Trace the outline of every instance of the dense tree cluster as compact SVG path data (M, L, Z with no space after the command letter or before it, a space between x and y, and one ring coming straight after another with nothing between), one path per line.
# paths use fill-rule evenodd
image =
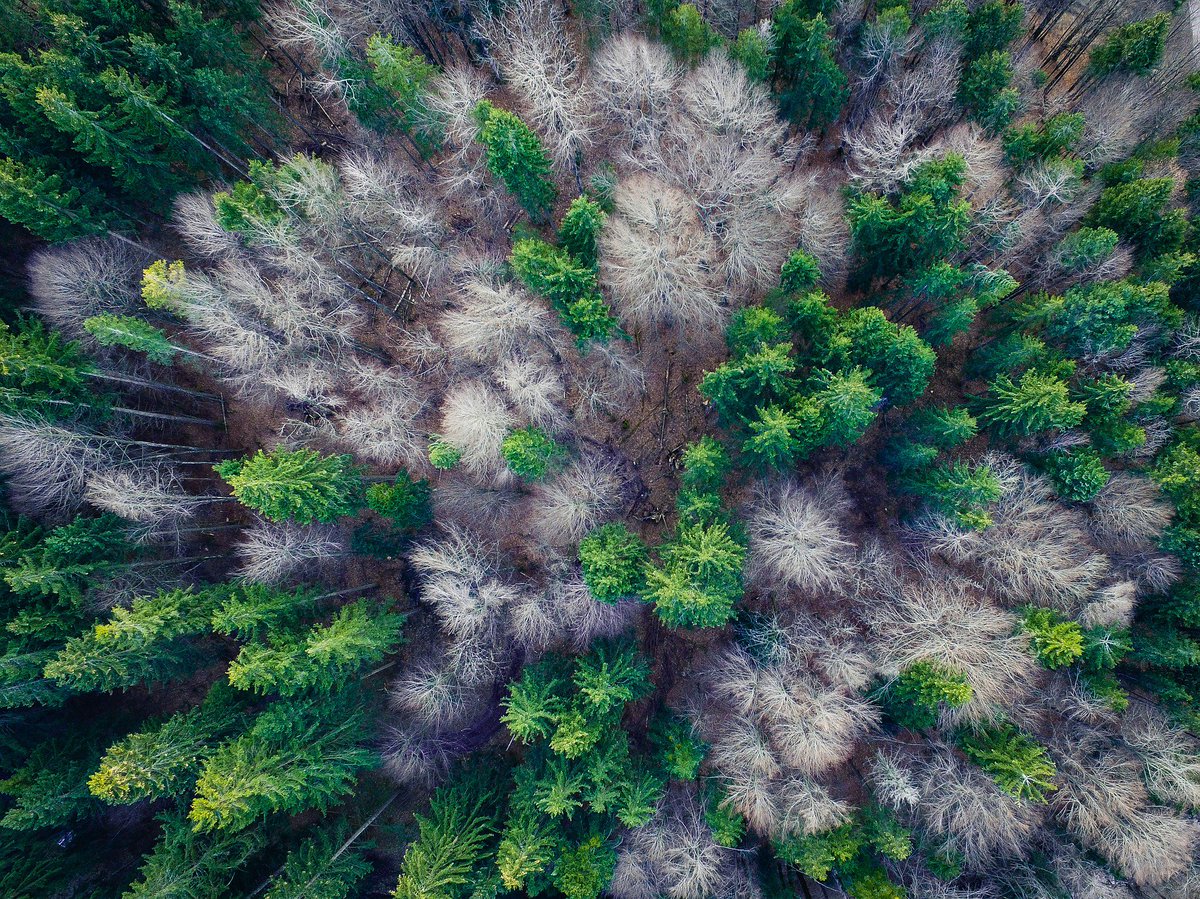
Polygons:
M856 899L1187 899L1200 889L1200 235L1200 105L1193 4L1112 0L786 0L398 3L289 0L278 4L57 0L0 11L0 207L19 267L0 317L0 895L23 899L494 899L782 899L828 889Z

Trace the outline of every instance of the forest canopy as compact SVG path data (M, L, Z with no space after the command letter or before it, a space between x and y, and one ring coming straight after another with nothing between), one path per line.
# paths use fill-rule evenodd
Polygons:
M9 239L0 304L0 896L16 899L813 899L1195 899L1200 893L1200 230L1200 7L1166 0L464 0L453 2L302 0L39 0L0 7L0 230Z

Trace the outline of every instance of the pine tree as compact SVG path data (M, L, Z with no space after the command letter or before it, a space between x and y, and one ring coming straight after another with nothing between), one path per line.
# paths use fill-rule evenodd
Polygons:
M81 691L106 691L167 679L177 673L191 657L191 650L185 638L205 633L209 628L213 611L223 597L222 588L210 586L196 590L192 588L167 590L135 599L129 607L114 608L109 619L78 636L71 638L53 660L46 665L45 675L57 683Z
M772 31L775 47L775 66L774 85L783 113L804 128L822 130L837 119L849 95L848 78L835 61L836 45L828 22L823 14L810 15L805 0L786 0L776 8L772 21Z
M95 368L81 352L78 343L64 340L58 332L47 330L38 319L19 319L15 331L0 322L0 405L17 412L34 410L53 418L60 410L65 414L75 413L78 408L94 407L98 412L105 409L103 397L97 397L87 378Z
M279 700L262 711L246 734L220 746L203 764L188 816L196 832L239 831L275 812L294 814L310 809L325 810L353 788L358 771L378 763L374 753L358 745L363 732L364 708L355 698L340 693L325 697Z
M954 461L929 467L901 478L901 486L944 514L952 517L959 526L975 530L985 530L993 521L987 509L1000 498L1001 488L998 478L988 465L959 461Z
M534 132L513 113L496 107L486 100L481 100L475 109L474 116L479 128L478 139L487 150L487 165L492 174L503 182L535 222L546 218L557 196L557 190L550 179L551 171L550 163L544 148Z
M1090 68L1095 75L1103 76L1120 71L1141 75L1147 75L1161 60L1170 26L1171 17L1170 13L1161 13L1147 19L1127 24L1112 30L1099 45L1092 50L1090 58Z
M681 480L684 488L706 492L715 492L721 489L732 467L732 463L724 446L710 436L705 435L686 446L682 454L683 472Z
M673 10L662 19L661 28L662 41L669 46L679 60L693 66L700 62L709 50L723 43L723 39L705 20L695 5L689 3L675 6Z
M770 75L774 61L774 48L758 28L748 27L739 32L735 40L728 48L729 56L742 65L751 81L766 82Z
M116 223L112 215L97 210L104 199L93 192L85 193L75 186L65 188L62 175L45 173L31 164L0 157L0 215L9 221L24 227L37 236L49 242L56 242L103 232Z
M145 859L139 871L139 879L122 895L122 899L210 899L227 894L236 873L267 842L267 832L262 827L241 831L220 831L213 833L197 833L181 813L168 813L159 818L162 823L162 838Z
M1063 499L1076 502L1087 502L1095 498L1111 478L1098 452L1089 446L1070 450L1052 451L1042 460L1041 465L1054 483L1057 491Z
M825 363L832 370L844 370L861 367L871 372L871 382L882 391L882 398L894 405L904 405L913 402L923 394L932 376L936 362L936 355L930 346L922 340L910 326L892 324L880 308L867 306L852 310L844 315L837 323L825 354Z
M273 521L293 520L301 524L333 522L342 516L355 514L363 500L362 477L349 454L324 456L313 450L301 449L290 451L280 446L267 453L260 450L252 457L227 460L215 466L215 470L230 486L238 501Z
M94 767L98 752L93 740L77 737L53 739L40 743L8 777L0 781L0 795L11 797L9 806L0 820L0 827L12 830L33 830L67 825L92 813L96 803L87 790L87 773Z
M816 371L811 384L815 390L813 401L819 405L823 416L822 441L828 444L844 447L856 442L863 434L875 418L875 408L882 396L882 391L872 386L870 376L866 370L858 366L835 374L823 369Z
M621 599L639 594L643 584L643 568L647 558L647 549L644 542L620 523L609 523L593 530L580 543L578 553L584 580L593 597L599 601L613 603Z
M223 586L220 603L212 614L212 628L215 632L243 640L262 638L270 632L294 624L309 613L322 597L316 590L304 587L286 590L264 585L234 582Z
M393 613L371 601L360 600L339 608L328 625L316 625L306 634L277 631L269 633L267 642L246 644L228 669L229 683L239 689L261 693L275 693L287 697L308 693L329 693L342 687L349 678L364 668L377 663L398 647L405 616Z

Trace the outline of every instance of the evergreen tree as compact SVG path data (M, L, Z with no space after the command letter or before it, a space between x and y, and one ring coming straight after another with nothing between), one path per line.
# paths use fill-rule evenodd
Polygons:
M569 330L576 335L581 344L589 340L605 343L617 326L617 321L601 295L594 263L587 263L581 258L537 239L526 238L515 241L509 261L515 275L528 287L548 299ZM581 220L564 218L564 228L569 224L571 229L586 229L587 223ZM570 240L582 241L581 248L586 251L587 237L585 233L572 230Z
M356 699L343 693L317 698L278 700L262 711L246 734L222 745L203 763L188 816L196 832L239 831L275 812L294 814L310 809L326 810L354 787L357 771L378 763L374 753L358 745L364 730L364 708Z
M657 549L663 567L647 565L645 598L654 604L658 616L670 627L706 627L721 626L733 616L735 603L743 594L742 572L746 551L745 546L724 522L681 524L675 537Z
M912 730L925 730L936 726L942 703L953 709L961 707L973 698L973 689L962 674L931 661L918 661L907 666L882 690L881 701L885 714L902 727Z
M1175 181L1170 178L1139 178L1108 184L1084 220L1087 226L1109 229L1137 246L1145 257L1179 250L1187 231L1187 219L1183 210L1165 210L1175 188Z
M316 451L305 449L290 451L280 446L267 453L260 450L252 457L226 460L213 468L232 488L234 496L244 505L275 521L293 520L303 524L335 521L342 516L355 514L363 501L361 476L350 455L323 456Z
M352 676L364 668L377 663L398 647L405 616L393 613L371 601L360 600L339 608L328 625L316 625L306 634L277 631L270 632L266 643L252 643L244 646L228 670L229 682L239 689L288 697L308 692L328 693L338 689Z
M1052 780L1057 774L1057 769L1042 746L1027 734L1010 724L1001 724L977 729L960 735L959 742L966 755L991 776L1002 790L1015 798L1040 803L1046 803L1046 794L1057 789Z
M905 405L914 401L924 392L934 371L936 356L931 347L922 340L910 326L892 324L880 308L867 306L852 310L844 315L836 325L825 354L825 362L831 369L844 370L860 367L870 371L872 383L882 391L882 398L894 405Z
M511 470L519 477L527 481L536 481L545 477L553 467L557 466L566 455L565 449L539 428L531 426L511 431L504 439L501 448L501 452Z
M513 113L496 107L486 100L481 100L475 109L474 115L479 128L478 139L486 148L488 168L518 200L534 221L544 221L557 196L557 190L551 180L551 166L545 151L535 133Z
M620 523L610 523L595 529L581 541L578 553L585 582L593 597L600 601L614 603L621 599L639 594L643 585L643 568L647 559L647 549L644 542Z
M754 27L747 27L739 32L735 40L728 48L729 56L741 64L752 81L759 82L767 82L774 63L774 48L761 31Z
M236 873L267 842L267 833L262 827L241 831L220 831L212 833L197 833L182 814L173 812L162 815L162 838L145 859L139 871L139 879L122 895L122 899L210 899L227 894Z
M848 77L835 61L836 45L828 22L823 14L811 15L805 0L785 0L775 10L772 22L775 67L774 86L783 113L804 128L822 130L837 119L849 95Z
M813 378L813 386L816 392L812 400L820 407L823 418L822 441L835 446L847 446L857 441L875 418L875 408L882 396L882 391L871 385L871 377L865 369L856 366L847 371L835 374L823 369L817 371Z
M171 364L179 350L160 329L131 316L104 314L87 318L82 325L103 347L119 346L145 354L150 361L163 364Z
M230 690L218 681L200 707L179 713L132 733L108 748L94 773L88 778L87 785L91 795L111 804L126 804L146 799L159 799L179 796L193 784L201 763L214 751L219 740L233 731L240 719Z
M1095 498L1111 478L1098 452L1089 446L1070 450L1060 450L1051 452L1042 460L1041 465L1054 483L1057 491L1063 499L1078 502L1087 502Z
M1077 623L1065 620L1051 609L1030 607L1025 610L1022 620L1022 627L1030 637L1033 648L1040 662L1046 667L1052 669L1062 668L1078 660L1083 653L1084 646L1082 630Z
M1061 430L1076 426L1082 421L1087 410L1083 404L1071 400L1067 383L1051 374L1043 374L1031 370L1022 375L1017 382L1004 375L998 377L988 384L988 393L978 399L978 417L982 423L993 428L1002 436L1024 436L1050 430Z
M1103 76L1120 71L1128 72L1138 75L1146 75L1161 61L1170 27L1171 14L1161 13L1147 19L1117 27L1110 32L1100 44L1093 48L1090 57L1090 68L1095 75Z
M393 99L393 110L399 128L413 139L420 151L427 155L437 149L441 141L436 117L429 107L427 97L430 81L438 72L437 68L429 64L413 49L396 41L391 35L375 34L367 38L366 53L374 83L388 92Z
M64 340L58 332L48 330L38 319L19 319L14 330L0 321L0 406L16 412L35 411L48 417L56 417L60 411L65 415L78 414L78 409L92 407L102 412L105 407L103 398L97 396L87 377L95 370L90 361L83 356L76 342Z
M935 509L953 518L960 527L976 530L985 530L993 521L987 509L1001 497L1001 486L993 471L985 464L955 461L929 467L901 478L901 484L904 489L917 495Z
M563 249L582 264L594 268L597 264L597 239L607 215L597 202L587 197L581 196L572 201L561 221L558 232L559 242Z
M337 825L320 829L289 853L279 874L273 881L265 899L347 899L354 891L359 882L370 873L372 866L358 849L343 851L339 846L345 836L343 826Z
M684 488L704 492L715 492L721 489L732 467L732 463L724 446L710 436L705 435L698 440L687 445L682 453L683 472L681 480Z
M0 819L0 828L12 830L31 830L68 825L92 813L97 804L87 791L87 773L94 767L98 752L93 740L77 737L53 739L40 743L8 777L0 781L0 795L11 797L8 808Z
M417 531L432 521L431 490L427 480L414 481L407 472L400 471L392 483L375 483L366 488L365 497L367 508L387 518L399 528L406 531Z
M245 640L260 638L271 632L294 624L309 613L322 597L316 590L303 587L287 590L264 585L234 582L223 587L219 604L212 614L212 628L215 632Z

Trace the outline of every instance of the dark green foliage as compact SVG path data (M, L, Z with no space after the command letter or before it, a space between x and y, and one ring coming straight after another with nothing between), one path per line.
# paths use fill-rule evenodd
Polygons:
M139 879L122 895L122 899L210 899L226 894L237 870L267 842L267 834L262 827L239 832L220 831L212 833L197 833L181 813L167 813L159 819L162 823L162 837L151 853L147 855L139 871Z
M367 507L378 514L387 518L398 528L405 531L418 531L432 521L431 490L428 480L414 481L406 471L400 471L392 483L375 483L366 488L365 497Z
M1119 238L1116 232L1108 228L1084 227L1062 239L1057 246L1055 255L1067 271L1073 273L1083 272L1105 260L1115 251Z
M0 408L15 412L32 411L51 418L78 416L80 407L94 407L101 412L105 407L105 398L97 394L88 377L94 367L81 352L76 342L64 340L58 332L48 330L37 318L18 319L14 330L0 321Z
M1010 0L989 0L970 13L966 23L966 35L963 49L965 57L976 58L987 53L1003 49L1020 35L1023 12L1021 4Z
M610 523L595 529L581 541L578 552L584 580L593 597L600 601L613 603L640 593L644 584L643 569L648 556L646 545L637 535L633 534L622 523Z
M804 0L786 0L775 9L772 24L775 47L775 66L774 85L782 112L803 128L822 130L837 119L849 95L847 74L835 62L836 46L829 23L824 15L812 13L812 5Z
M1060 113L1040 123L1031 123L1009 129L1004 136L1004 149L1010 165L1017 169L1021 169L1034 163L1048 160L1071 152L1082 136L1086 123L1081 113Z
M364 737L364 708L349 695L335 694L326 697L278 700L261 712L250 729L237 739L222 745L203 763L188 816L197 832L242 830L276 812L294 814L312 808L324 811L353 788L358 771L376 763L376 754L356 744Z
M651 738L660 751L662 758L662 766L669 777L683 781L691 781L696 779L701 765L708 750L708 745L696 735L693 725L685 719L673 715L660 718L651 730Z
M777 857L818 881L825 881L835 872L850 885L850 895L860 899L876 896L902 898L905 893L889 881L880 864L879 856L902 862L912 851L912 835L881 808L872 805L862 810L851 820L839 827L805 836L789 836L774 841ZM856 882L863 887L861 893L854 890Z
M1093 49L1090 58L1090 66L1093 73L1102 76L1121 71L1142 75L1149 73L1161 60L1170 26L1171 17L1170 13L1161 13L1141 21L1130 23L1113 29L1098 46Z
M527 286L548 299L568 329L574 333L581 345L591 340L605 343L617 328L617 322L601 294L595 268L566 251L534 238L526 238L515 241L509 261L515 275Z
M825 356L827 366L842 369L861 367L871 371L874 384L882 390L884 399L893 405L905 405L914 401L924 392L932 376L936 361L935 353L910 326L892 324L878 307L862 307L846 313L839 321L830 339Z
M339 854L340 845L345 838L344 825L319 830L287 855L282 871L273 880L264 899L346 899L355 893L357 884L371 871L372 866L363 856L362 847L352 848Z
M165 212L175 192L201 179L221 174L228 159L249 154L246 138L256 125L271 127L266 83L243 41L242 28L254 14L251 4L202 4L179 0L157 9L121 0L105 3L59 0L38 6L12 7L0 37L0 202L2 213L50 241L121 227L136 218L137 206Z
M1179 249L1186 234L1187 221L1183 211L1165 209L1175 189L1175 181L1170 178L1137 179L1110 184L1105 188L1085 219L1087 226L1110 229L1137 246L1143 255L1151 256Z
M737 847L745 837L747 828L746 820L733 809L715 785L710 785L705 792L705 821L711 830L714 842L719 845L731 848Z
M821 274L817 260L808 253L798 250L792 252L782 266L780 274L780 289L787 294L808 292L815 289L820 279Z
M972 117L994 133L1002 131L1016 115L1019 109L1019 94L1010 85L1013 75L1011 55L1006 51L993 51L966 64L959 86L958 95L959 101Z
M1001 491L1000 482L987 464L961 461L953 461L930 466L901 478L900 485L904 490L914 493L930 506L953 519L960 527L976 530L984 530L993 522L988 508L1000 498Z
M519 477L527 481L537 481L544 477L565 458L566 450L545 432L533 426L512 430L502 441L501 452L510 469Z
M356 513L363 502L361 476L350 454L326 456L309 449L288 450L280 446L267 453L259 450L254 456L227 460L213 467L232 489L234 496L244 505L275 521L295 520L299 523L332 522L343 516Z
M732 468L732 463L725 448L713 438L706 435L685 447L682 458L683 466L682 485L687 489L703 492L717 492L724 486L725 480Z
M970 204L958 196L965 177L965 162L961 156L952 153L939 160L932 160L919 166L894 198L864 192L851 196L847 210L858 267L858 276L864 283L875 278L890 278L930 266L959 249L969 221Z
M534 220L544 220L557 196L557 190L551 180L551 165L538 136L514 114L482 100L475 109L474 115L479 127L478 140L487 150L487 165L492 174L502 182Z
M908 665L881 692L880 701L886 715L902 727L912 730L924 730L936 726L942 703L951 708L959 708L973 697L973 689L962 674L934 662L920 661Z
M1055 451L1047 455L1040 464L1054 483L1057 491L1063 499L1079 502L1091 501L1108 482L1111 477L1098 453L1089 446L1074 449Z
M960 735L959 744L968 757L993 778L1002 790L1015 798L1040 803L1047 803L1046 794L1058 788L1051 780L1058 774L1056 768L1043 747L1034 739L1010 723L979 728Z
M12 830L30 830L67 825L93 812L97 806L87 789L88 774L94 768L99 752L94 742L80 738L70 738L63 740L49 740L36 746L23 763L0 782L0 795L11 797L6 811L0 818L0 828Z
M594 268L597 263L597 239L607 215L597 202L587 197L581 196L571 202L559 225L558 236L561 247L581 264Z
M860 438L875 418L875 409L882 396L882 389L871 386L877 379L864 368L856 366L843 372L835 373L820 368L815 372L810 383L814 392L812 399L821 412L821 438L826 444L843 447L848 446Z

